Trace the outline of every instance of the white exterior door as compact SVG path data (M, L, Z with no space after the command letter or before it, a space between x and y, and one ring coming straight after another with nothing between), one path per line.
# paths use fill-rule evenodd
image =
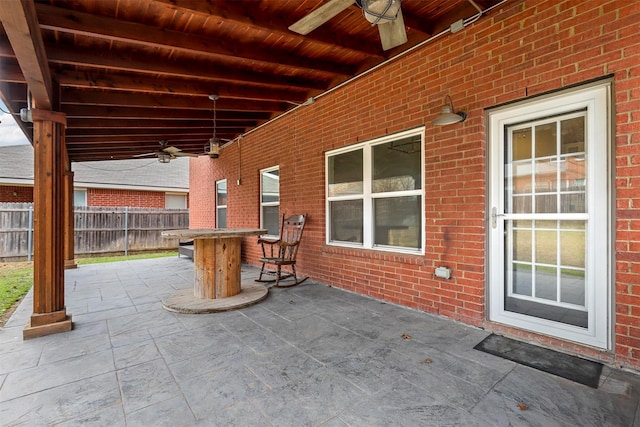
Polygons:
M609 173L610 131L609 84L603 83L540 99L497 109L489 113L490 140L489 271L489 320L552 336L602 348L610 348L611 274L610 184Z

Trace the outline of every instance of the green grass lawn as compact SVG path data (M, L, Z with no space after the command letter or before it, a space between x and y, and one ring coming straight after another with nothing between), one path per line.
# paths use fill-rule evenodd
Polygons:
M30 289L33 284L33 262L6 262L0 264L0 326L4 325L12 310ZM174 256L178 256L176 251L169 252L147 253L134 254L127 256L93 257L89 258L80 258L76 259L77 264L82 265L87 264L111 262L130 260L156 258Z

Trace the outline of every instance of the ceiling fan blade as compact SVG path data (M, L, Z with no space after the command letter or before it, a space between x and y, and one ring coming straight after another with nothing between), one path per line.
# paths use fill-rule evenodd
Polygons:
M169 154L173 155L182 151L182 150L176 147L172 146L170 146L162 148L162 152L163 151Z
M388 50L401 45L408 41L404 22L401 9L399 10L395 20L379 24L377 24L382 45L383 50Z
M179 152L176 152L171 154L175 157L198 157L198 154L193 153Z
M135 158L140 157L144 157L155 156L159 154L156 152L151 152L153 153L149 153L134 155L131 157Z
M355 0L330 0L330 1L307 15L289 27L289 30L302 35L306 35L332 18L353 4Z

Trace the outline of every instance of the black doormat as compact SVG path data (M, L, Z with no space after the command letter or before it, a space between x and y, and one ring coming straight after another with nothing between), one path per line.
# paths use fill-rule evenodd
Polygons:
M583 384L593 388L598 388L599 380L603 365L602 364L533 345L497 335L491 334L475 346L474 349L507 359L515 362Z

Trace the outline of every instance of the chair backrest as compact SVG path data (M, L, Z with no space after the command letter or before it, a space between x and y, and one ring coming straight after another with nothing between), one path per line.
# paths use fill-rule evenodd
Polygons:
M281 241L279 257L285 259L292 261L295 261L298 249L303 233L306 221L307 214L303 214L301 215L294 215L287 217L283 215L280 236L280 243Z

